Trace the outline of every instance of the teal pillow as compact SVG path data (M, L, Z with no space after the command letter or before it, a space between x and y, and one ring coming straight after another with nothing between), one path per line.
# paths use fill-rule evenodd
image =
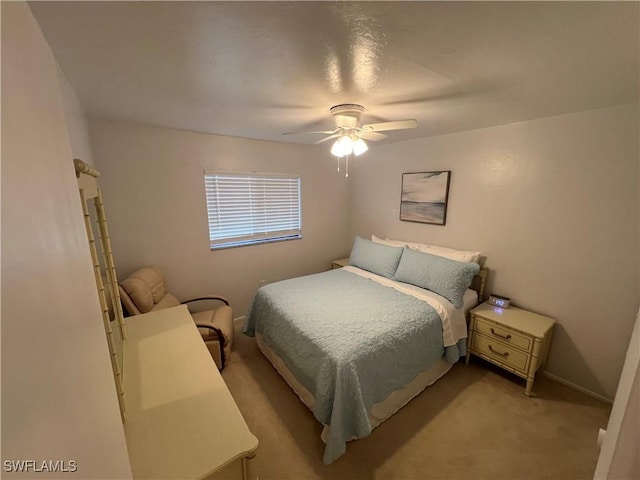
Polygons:
M464 293L469 287L474 277L478 272L480 267L477 263L467 262L462 262L418 251L405 247L393 280L411 284L427 289L444 297L448 300L457 308L462 307Z
M357 267L388 278L392 278L395 272L403 252L403 247L394 247L376 243L356 236L349 261L349 264Z

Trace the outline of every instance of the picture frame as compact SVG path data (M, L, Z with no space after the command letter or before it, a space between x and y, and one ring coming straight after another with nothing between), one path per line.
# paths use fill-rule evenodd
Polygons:
M400 220L444 226L446 223L449 188L451 176L451 171L433 171L429 172L415 172L403 173L401 191Z

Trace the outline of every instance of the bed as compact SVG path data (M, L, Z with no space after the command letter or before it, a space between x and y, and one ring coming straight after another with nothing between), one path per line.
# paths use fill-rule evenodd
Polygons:
M474 262L462 262L419 251L408 246L377 243L357 237L350 258L350 265L343 268L278 282L261 287L257 292L245 320L242 332L255 337L259 348L290 386L324 426L322 437L326 445L323 462L328 465L345 453L347 441L364 437L416 395L443 375L466 353L466 312L479 302L487 271ZM477 290L468 288L475 279L479 280Z

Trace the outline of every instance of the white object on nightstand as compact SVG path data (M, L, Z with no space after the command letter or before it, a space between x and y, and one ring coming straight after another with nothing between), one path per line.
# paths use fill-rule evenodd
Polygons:
M338 269L343 267L349 265L349 256L345 258L337 259L332 262L332 269Z
M493 306L485 302L471 311L466 361L467 365L471 353L491 362L527 380L525 395L531 396L536 371L545 365L555 320L551 318L514 307L507 309Z

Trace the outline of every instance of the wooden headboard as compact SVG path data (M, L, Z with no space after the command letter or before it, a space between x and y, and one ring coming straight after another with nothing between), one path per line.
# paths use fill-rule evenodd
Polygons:
M485 296L484 295L487 277L488 277L489 269L485 267L480 267L479 271L474 277L471 284L470 288L474 290L478 293L478 299L480 303L484 301Z

